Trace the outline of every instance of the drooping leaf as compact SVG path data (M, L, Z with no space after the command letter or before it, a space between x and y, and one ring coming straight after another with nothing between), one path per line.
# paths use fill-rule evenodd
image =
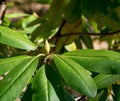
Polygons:
M19 33L18 32L6 27L2 26L0 26L0 43L1 43L11 46L22 49L29 50L35 50L36 48L36 46L27 38Z
M65 19L69 22L73 22L79 19L80 19L82 13L81 10L81 0L70 0L70 2L66 5L65 10Z
M52 3L49 11L45 17L46 17L46 21L43 23L38 27L36 29L32 34L32 40L35 40L37 37L42 38L47 38L51 36L52 35L56 34L56 33L58 30L62 21L63 13L63 9L66 4L67 1L65 0L53 0L53 2Z
M92 49L93 49L93 45L92 40L90 36L81 36L80 38L84 43L87 48Z
M63 90L63 88L61 82L61 80L59 76L55 71L51 65L46 65L46 74L49 81L50 81L54 88L60 100L61 101L75 101L74 97L68 92L69 91Z
M55 71L51 65L47 65L47 63L45 67L46 67L46 75L48 79L53 86L56 92L56 93L58 96L60 100L60 101L64 101L65 100L63 87L61 81L60 77L59 76Z
M37 66L38 62L38 57L33 57L29 59L27 59L20 64L16 66L17 67L13 69L8 75L4 77L4 79L0 81L0 101L14 101L19 95L22 91L25 86L30 79L34 72Z
M19 56L7 58L0 59L0 75L1 75L11 70L17 66L17 65L21 63L25 60L31 58L30 56L22 55L23 56Z
M100 101L100 99L104 92L104 90L103 90L97 94L94 98L89 98L89 101Z
M79 38L78 38L76 39L75 40L75 44L77 49L82 49L82 44Z
M97 50L87 49L85 50L78 50L70 52L65 53L63 56L68 57L75 61L81 65L86 69L94 72L103 73L118 74L120 74L120 53L112 51L104 50Z
M69 58L60 56L54 55L54 61L58 70L60 74L68 85L72 87L74 89L78 91L78 92L88 96L93 97L96 95L97 89L96 85L94 81L90 75L91 75L91 73L83 68L83 67Z
M32 101L60 101L56 94L56 93L53 87L49 81L48 80L46 76L45 69L45 65L43 65L39 70L34 79L32 83L32 88L33 92Z
M120 79L120 75L116 75L104 74L101 74L97 75L94 79L96 83L98 89L99 89L111 86L113 83Z

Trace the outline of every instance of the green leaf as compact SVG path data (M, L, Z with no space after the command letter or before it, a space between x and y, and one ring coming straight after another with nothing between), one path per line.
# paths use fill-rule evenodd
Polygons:
M113 95L114 101L120 101L120 85L118 84L116 84L112 86L112 88L114 96Z
M82 49L82 43L79 38L76 38L75 40L75 44L77 49Z
M53 68L55 68L53 66L49 65L46 64L45 68L46 66L46 75L49 81L50 81L54 88L56 92L56 93L58 96L60 100L60 101L64 101L65 99L64 95L64 91L63 88L64 88L62 84L61 80L59 76L55 71Z
M53 1L51 0L35 0L38 2L44 4L49 4Z
M93 49L93 47L92 40L90 36L80 36L80 38L84 43L87 48L92 49Z
M33 92L32 101L60 101L56 94L56 93L50 82L48 80L46 76L45 69L45 65L43 65L39 70L34 79L33 78L32 88Z
M99 89L111 86L113 83L120 79L120 75L114 75L104 74L101 74L97 75L94 79L96 83L98 89Z
M112 51L104 50L97 50L88 49L84 50L78 50L70 52L68 52L62 55L65 57L68 57L75 61L81 65L86 69L94 72L103 73L118 74L120 74L120 53Z
M65 10L65 19L70 22L73 22L79 19L80 19L82 13L81 10L81 0L69 0L69 3L66 5Z
M26 92L25 90L23 97L22 95L22 100L20 101L32 101L32 92L31 85L32 84L28 85Z
M0 75L1 75L11 70L17 66L17 65L21 63L27 59L32 58L30 56L22 55L23 56L19 56L7 58L0 59Z
M64 94L65 94L65 98L66 100L64 101L75 101L74 97L67 91L65 89Z
M108 97L109 93L107 88L105 88L103 93L100 99L98 100L101 101L106 101L107 97Z
M82 12L83 14L88 17L92 17L91 16L96 14L96 13L101 11L102 12L106 13L107 11L107 7L110 6L110 4L109 6L110 1L99 0L95 1L97 0L88 1L90 0L85 0L83 1L82 2L82 6L81 4Z
M80 93L81 93L90 97L94 97L95 96L97 92L97 88L95 83L93 79L92 79L90 75L91 75L91 73L83 68L83 67L69 58L60 56L54 55L54 61L59 72L62 77L68 85L72 87L72 88L76 90Z
M108 0L96 0L88 1L90 0L85 0L80 3L82 3L81 6L82 11L83 15L85 15L89 20L96 21L98 23L98 27L101 31L103 27L110 30L111 32L111 30L113 31L119 29L120 23L119 24L120 20L119 12L118 12L120 8L119 9L120 5L119 0L112 0L114 1Z
M51 83L53 86L60 100L61 101L75 101L74 97L67 91L64 89L63 91L64 86L63 88L64 84L63 86L60 78L58 74L58 72L57 74L53 68L55 68L50 65L46 65L46 74L48 79Z
M28 26L32 21L36 20L36 16L32 15L31 15L27 17L22 19L22 23L20 24L22 24L22 28L23 28L25 33L31 33L37 28L38 24L34 25L33 25L29 27Z
M5 17L8 18L13 18L24 17L29 16L29 14L23 13L13 13L11 14L6 14Z
M103 90L97 94L94 98L89 98L89 100L87 101L100 101L100 99L104 92L104 90Z
M36 47L29 39L17 32L13 30L3 26L0 26L0 43L1 43L12 46L18 48L28 50L35 50L36 48Z
M0 81L0 101L14 101L19 95L22 91L25 86L28 82L33 74L37 66L38 62L38 57L33 57L29 59L27 59L13 69L8 75L4 77L4 79Z
M49 11L45 17L46 17L46 21L43 23L38 27L36 29L32 34L32 40L35 40L37 38L47 38L51 36L52 34L52 36L55 35L59 28L61 23L62 23L63 14L64 8L67 3L67 0L53 0L53 2L52 3Z

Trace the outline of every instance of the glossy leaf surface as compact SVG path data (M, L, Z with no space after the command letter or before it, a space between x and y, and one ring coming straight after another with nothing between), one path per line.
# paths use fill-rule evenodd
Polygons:
M17 32L9 28L2 26L0 26L0 43L1 43L11 46L21 49L30 50L35 50L36 48L36 47L29 39Z
M99 89L111 86L113 83L120 79L120 75L114 75L104 74L101 74L97 75L94 79L96 83L98 89Z
M11 70L16 67L19 63L21 63L25 60L30 58L30 56L28 56L22 55L24 56L19 56L7 58L0 59L0 75L1 75Z
M63 56L68 57L75 61L81 65L86 69L94 72L103 73L118 74L120 74L120 54L117 52L110 51L106 50L95 50L88 49L84 50L78 50L70 52L64 54Z
M32 84L32 88L33 92L32 101L60 101L56 94L56 93L53 87L49 81L48 80L46 76L45 69L45 65L44 65L41 67L40 68L34 79Z
M9 101L7 100L11 101L14 101L22 91L25 86L28 82L33 74L37 66L38 62L38 58L37 57L33 57L29 59L27 59L13 69L8 75L4 77L4 79L0 81L0 101Z
M55 73L57 72L52 68L55 68L50 65L47 65L46 63L45 67L46 71L46 75L48 79L53 86L55 90L58 97L59 97L60 101L64 101L65 99L64 95L64 91L63 88L64 88L62 84L61 80L58 74L59 73Z
M76 90L80 93L81 93L88 96L93 97L96 95L97 89L96 85L94 81L91 77L91 75L90 77L91 73L83 68L82 66L70 59L69 58L60 56L54 55L54 60L57 68L60 74L63 78L67 84Z

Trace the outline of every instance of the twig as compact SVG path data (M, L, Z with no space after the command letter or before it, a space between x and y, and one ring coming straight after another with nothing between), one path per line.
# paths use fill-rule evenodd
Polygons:
M62 23L57 33L56 34L58 37L61 36L61 31L64 26L66 22L65 18L64 20L63 18Z
M58 31L55 36L52 37L52 39L55 39L55 43L56 47L54 47L52 52L56 53L57 45L58 47L59 41L61 39L59 39L61 35L61 31L65 24L66 24L66 20L64 19L63 19L60 27Z
M65 33L59 36L62 37L70 36L79 35L86 36L90 35L97 36L103 36L112 35L119 34L120 30L120 29L118 30L113 32L107 33L90 33L78 32L69 33Z

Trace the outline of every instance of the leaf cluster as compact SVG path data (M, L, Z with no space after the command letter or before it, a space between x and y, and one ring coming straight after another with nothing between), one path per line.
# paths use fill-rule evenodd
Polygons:
M0 81L0 101L15 101L17 97L24 101L76 101L77 99L82 100L86 99L89 101L102 101L111 100L120 101L119 91L120 93L120 60L119 45L120 41L119 37L120 15L119 11L120 7L120 0L90 0L92 1L86 0L37 0L37 2L50 5L50 9L45 15L41 16L37 15L36 13L32 14L5 14L2 25L0 25L0 77L2 78ZM108 50L95 50L93 44L95 40L103 41L105 40L108 45ZM78 98L72 93L68 90L70 89L75 92L77 92ZM13 22L10 20L15 18L19 19ZM90 35L96 35L93 37Z

